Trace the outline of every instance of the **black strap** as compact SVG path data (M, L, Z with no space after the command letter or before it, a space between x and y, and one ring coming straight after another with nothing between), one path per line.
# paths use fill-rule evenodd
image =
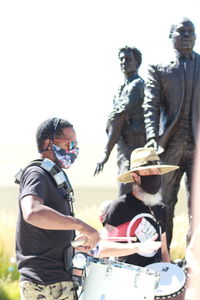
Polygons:
M60 167L55 164L51 170L52 171L49 171L45 169L41 166L44 159L37 159L32 161L22 170L21 175L25 172L27 168L33 166L37 166L41 168L51 176L58 188L62 187L64 188L66 192L65 199L69 202L70 210L70 215L72 216L76 215L74 213L73 202L75 201L73 188L72 187L67 175ZM63 172L65 179L65 180L62 185L60 185L58 186L56 181L55 180L54 175L59 174L57 173ZM14 182L19 184L20 182L17 178Z

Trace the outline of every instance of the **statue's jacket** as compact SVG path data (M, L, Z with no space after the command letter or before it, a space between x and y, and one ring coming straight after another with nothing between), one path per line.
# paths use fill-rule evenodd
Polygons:
M108 136L108 140L106 150L110 153L116 142L118 144L118 148L120 148L120 145L128 145L134 148L134 145L139 143L143 147L145 139L144 115L142 106L144 99L144 80L138 75L134 75L131 81L125 83L120 87L113 100L113 108L110 114L109 113L106 129Z
M177 57L168 63L150 65L149 67L145 90L145 97L143 107L145 120L147 141L153 138L158 141L160 146L165 149L169 139L176 129L181 117L181 112L183 108L185 99L185 78L184 69L179 61L178 57ZM192 90L191 109L192 132L194 139L197 137L198 126L200 110L200 55L194 52L192 52L194 63L192 83L193 82Z

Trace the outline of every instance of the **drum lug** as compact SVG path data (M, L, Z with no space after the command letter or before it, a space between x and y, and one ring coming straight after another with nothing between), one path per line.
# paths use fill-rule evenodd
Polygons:
M138 280L140 276L140 274L141 273L137 272L134 279L134 287L137 288L138 286Z
M109 278L112 272L111 273L112 269L112 266L108 264L107 268L106 269L105 275L107 279Z

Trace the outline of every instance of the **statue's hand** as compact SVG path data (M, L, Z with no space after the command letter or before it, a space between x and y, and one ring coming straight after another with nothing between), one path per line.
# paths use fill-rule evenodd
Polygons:
M151 147L155 149L155 151L158 151L158 144L155 139L151 139L146 143L145 147L151 148L149 147Z
M104 165L107 161L109 159L107 158L109 157L105 156L102 161L98 162L96 166L95 172L94 173L94 177L97 173L98 174L103 171Z

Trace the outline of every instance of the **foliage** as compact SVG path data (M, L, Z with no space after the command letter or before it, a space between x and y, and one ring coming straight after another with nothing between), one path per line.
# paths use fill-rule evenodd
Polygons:
M0 300L19 300L19 291L18 284L19 272L18 274L15 258L15 233L16 215L12 212L7 211L3 210L0 210Z
M18 282L17 280L13 281L11 281L8 279L1 279L0 282L0 300L19 300L20 298L19 291Z
M94 204L95 205L93 205L89 207L87 206L86 208L79 210L77 210L76 215L77 218L79 218L85 222L92 226L98 230L100 230L102 228L102 224L101 224L99 219L98 216L99 210L98 206Z
M186 238L189 227L187 215L186 213L182 213L182 214L175 217L174 220L174 226L173 239L171 245L171 249L170 254L173 261L177 259L183 259L185 256L186 242Z

